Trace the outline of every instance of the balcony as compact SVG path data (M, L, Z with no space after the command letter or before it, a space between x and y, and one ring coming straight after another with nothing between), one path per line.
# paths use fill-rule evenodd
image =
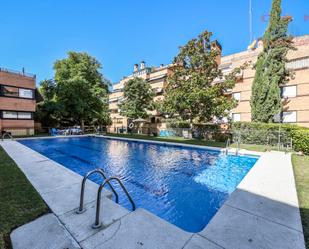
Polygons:
M15 74L21 76L35 79L36 77L36 75L34 74L27 73L24 71L20 71L4 68L0 67L0 72L10 73L11 74Z

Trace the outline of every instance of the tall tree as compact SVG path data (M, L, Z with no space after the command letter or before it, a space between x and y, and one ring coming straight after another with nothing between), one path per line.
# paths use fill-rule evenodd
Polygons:
M288 82L291 72L286 69L287 55L288 50L293 48L292 43L292 37L287 34L288 25L291 20L291 17L281 17L281 0L273 0L269 24L263 38L263 43L264 47L262 52L261 52L255 65L256 72L252 87L251 106L252 120L260 122L274 122L274 116L278 114L282 109L282 104L280 86Z
M136 77L132 79L125 83L124 90L124 96L123 100L119 105L121 115L134 119L139 118L144 118L148 117L147 111L152 110L154 106L153 99L155 95L149 83L141 78Z
M56 100L56 85L54 81L52 80L44 80L40 82L39 92L43 98L43 102L38 103L35 115L35 120L41 123L43 127L53 127L58 125L61 118L61 109L59 105Z
M82 129L84 129L85 122L91 123L94 119L98 119L98 114L108 117L100 121L109 123L108 104L108 82L99 71L101 65L97 60L86 53L70 52L68 54L68 58L56 61L54 65L55 73L55 81L57 85L57 93L56 97L58 102L61 106L63 111L63 116L72 119L76 122L80 123Z
M203 122L211 121L215 117L222 118L228 115L230 110L236 105L235 101L226 95L227 90L234 87L236 80L236 75L240 69L236 69L230 74L224 77L218 63L218 56L220 56L221 50L217 41L211 41L212 33L204 30L198 37L191 40L185 45L181 47L179 53L174 59L175 66L172 74L168 78L165 98L163 102L163 110L172 115L177 114L184 120ZM222 80L216 81L218 79Z

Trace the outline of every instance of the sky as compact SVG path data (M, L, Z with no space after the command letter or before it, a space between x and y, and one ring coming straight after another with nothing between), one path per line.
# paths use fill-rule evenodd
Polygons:
M249 29L249 0L158 0L154 1L130 0L31 0L2 0L0 6L0 67L18 70L25 68L26 72L37 74L37 85L41 80L52 78L54 74L53 65L56 60L65 58L68 51L86 52L95 57L102 65L102 74L114 83L133 71L133 64L145 60L147 66L151 66L171 63L178 51L179 47L205 30L213 32L213 37L221 43L224 56L247 49L250 40ZM309 34L309 0L282 0L283 14L292 16L293 20L289 29L291 34L296 36ZM252 0L253 37L258 38L262 36L266 27L271 5L271 0Z

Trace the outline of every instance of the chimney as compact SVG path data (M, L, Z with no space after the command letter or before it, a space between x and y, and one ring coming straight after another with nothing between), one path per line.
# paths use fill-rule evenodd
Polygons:
M132 72L137 72L138 70L138 64L134 64L134 71Z
M218 55L216 59L217 64L219 65L221 64L222 48L221 44L216 40L211 43L211 48L218 51Z
M141 61L140 66L140 70L146 69L145 68L145 61Z

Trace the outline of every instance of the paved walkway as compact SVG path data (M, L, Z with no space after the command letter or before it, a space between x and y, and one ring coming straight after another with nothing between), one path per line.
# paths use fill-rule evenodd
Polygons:
M15 141L7 141L0 143L21 169L46 202L53 212L25 225L18 228L12 232L11 237L14 249L25 248L95 248L102 248L133 249L137 248L150 249L180 248L191 249L262 249L305 249L294 179L290 156L283 153L265 153L260 159L204 230L197 234L188 233L150 213L142 209L131 212L110 200L111 193L105 190L102 202L102 213L103 228L95 230L90 227L94 221L97 186L94 182L87 182L85 197L87 211L79 216L75 213L79 199L80 184L82 177L59 164L28 148Z

